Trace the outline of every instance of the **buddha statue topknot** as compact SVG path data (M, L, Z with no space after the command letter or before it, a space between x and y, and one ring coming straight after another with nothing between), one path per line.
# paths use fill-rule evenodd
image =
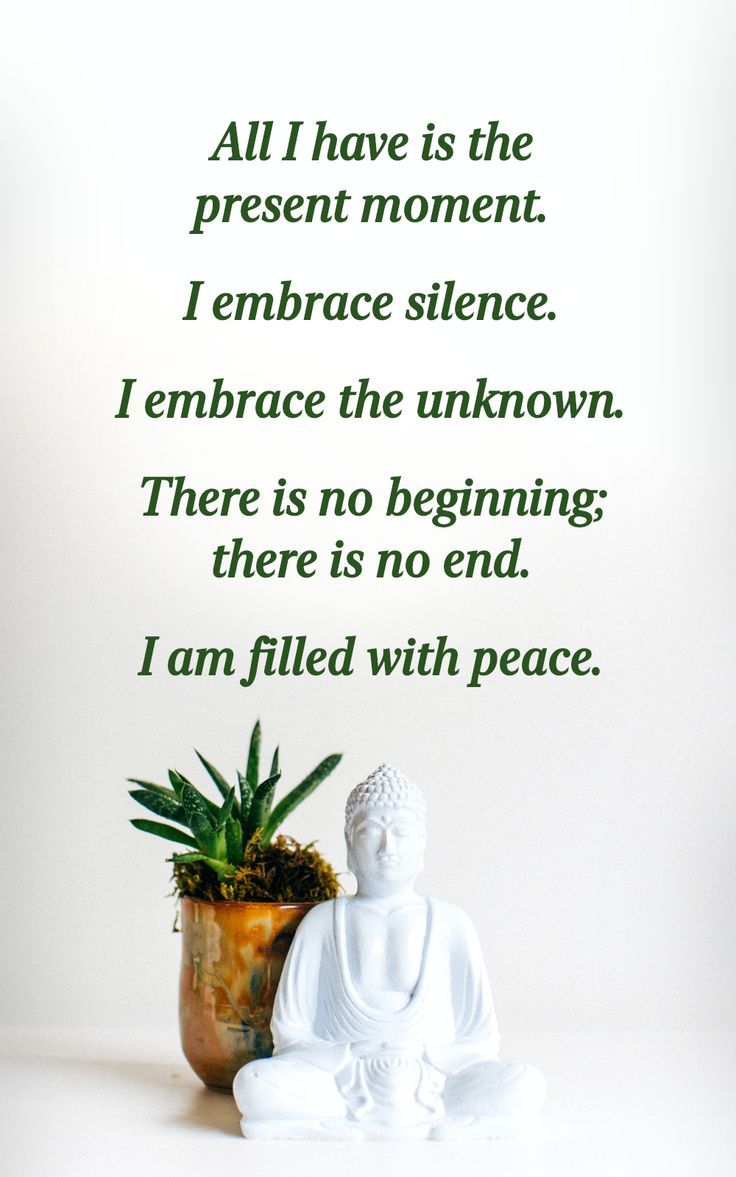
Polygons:
M348 796L345 809L345 833L348 840L353 819L358 810L380 807L401 808L411 811L424 828L426 824L426 804L424 796L420 788L408 780L404 774L387 764L382 764L367 779L356 786Z
M396 769L384 764L350 792L344 817L349 869L357 879L357 894L318 904L299 925L282 974L272 1018L274 1057L249 1063L237 1074L233 1088L247 1138L342 1139L460 1139L515 1135L531 1122L543 1103L545 1086L541 1072L520 1062L498 1059L498 1030L480 946L468 917L455 905L418 894L413 887L422 868L426 836L425 802L421 790Z

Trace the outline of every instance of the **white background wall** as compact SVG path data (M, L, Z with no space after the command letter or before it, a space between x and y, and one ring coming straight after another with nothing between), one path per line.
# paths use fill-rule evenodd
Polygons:
M327 5L126 4L115 11L81 3L17 7L6 44L2 226L8 279L4 296L6 621L2 884L5 930L0 996L4 1021L17 1026L173 1027L179 953L163 845L132 830L126 776L163 780L168 765L195 773L194 745L227 771L242 763L250 724L260 715L268 744L279 741L289 782L333 749L346 753L340 769L288 827L342 863L341 810L347 790L384 758L400 766L427 790L432 828L424 886L467 907L484 940L506 1042L550 1028L721 1026L733 1013L734 899L732 403L726 342L733 312L729 56L734 22L728 4ZM220 375L237 387L337 387L366 375L383 388L457 387L485 375L495 387L613 388L622 421L337 423L114 421L123 376L137 376L140 387L197 387ZM419 485L560 483L608 488L605 520L579 531L558 520L467 523L446 531L372 515L360 522L143 519L142 476L181 472L196 485L368 485L379 493L393 473ZM232 681L135 677L148 632L171 645L249 645L258 633L307 633L320 645L358 633L360 646L447 633L455 645L590 645L603 672L598 679L492 680L475 692L457 680L267 679L245 692ZM555 324L229 324L181 322L190 279L205 277L213 290L270 289L287 276L301 289L420 289L450 277L466 290L547 289L558 315ZM187 235L198 192L328 192L344 186L354 191L542 192L545 226L240 226ZM529 164L208 164L228 121L326 119L335 129L421 132L427 120L462 133L493 118L536 139ZM437 573L420 582L214 581L209 552L237 534L259 546L328 548L337 536L364 548L496 546L519 533L531 574L526 581L448 583Z

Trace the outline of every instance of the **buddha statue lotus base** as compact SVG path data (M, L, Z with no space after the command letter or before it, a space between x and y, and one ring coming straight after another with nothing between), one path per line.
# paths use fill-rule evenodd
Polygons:
M350 794L346 812L347 864L358 880L357 895L320 904L300 923L281 976L272 1023L274 1057L249 1063L235 1076L234 1095L242 1115L242 1132L249 1139L480 1139L515 1136L529 1127L544 1101L544 1079L536 1069L516 1061L498 1059L498 1029L480 946L468 917L452 904L417 894L413 884L423 865L425 838L424 800L419 790L394 769L383 766Z

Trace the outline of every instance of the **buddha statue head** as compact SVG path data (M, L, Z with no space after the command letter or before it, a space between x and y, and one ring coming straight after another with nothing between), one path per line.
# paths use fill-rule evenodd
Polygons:
M426 804L421 790L396 769L384 763L364 781L355 787L348 797L345 814L345 831L348 867L358 880L358 893L364 895L386 896L403 891L411 887L423 868L423 857L426 840Z

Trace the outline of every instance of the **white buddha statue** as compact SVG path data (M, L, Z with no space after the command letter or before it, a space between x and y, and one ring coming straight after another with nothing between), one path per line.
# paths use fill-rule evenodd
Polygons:
M274 1057L248 1063L235 1077L234 1092L247 1138L400 1139L486 1138L513 1135L533 1119L544 1101L545 1080L539 1071L520 1062L498 1060L498 1029L479 943L468 917L452 904L417 894L413 885L422 868L425 843L425 803L421 791L396 770L384 764L350 794L346 808L345 829L349 868L357 879L357 894L319 904L302 920L292 944L279 985L271 1026L274 1042Z

